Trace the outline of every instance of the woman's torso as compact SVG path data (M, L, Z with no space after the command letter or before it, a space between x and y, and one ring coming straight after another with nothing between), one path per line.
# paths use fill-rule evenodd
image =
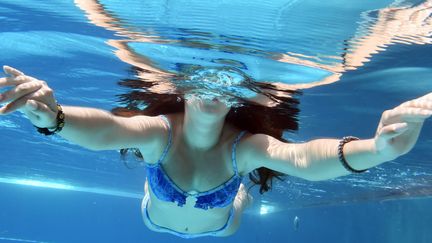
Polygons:
M218 187L222 184L233 180L235 176L235 169L233 165L232 152L234 142L240 131L226 123L223 129L219 141L211 150L203 152L194 151L185 144L182 130L183 114L175 114L167 116L170 123L172 134L172 143L166 156L162 162L162 168L166 175L183 191L191 195L187 197L184 205L180 207L174 202L165 201L158 198L150 187L148 189L150 199L146 209L149 217L154 224L179 232L189 234L199 233L216 230L221 228L226 224L232 207L232 203L223 207L215 207L205 210L196 207L196 198L193 194L208 191ZM155 163L158 159L155 154L143 152L144 158L149 158L148 163ZM244 165L237 163L238 172L242 175Z

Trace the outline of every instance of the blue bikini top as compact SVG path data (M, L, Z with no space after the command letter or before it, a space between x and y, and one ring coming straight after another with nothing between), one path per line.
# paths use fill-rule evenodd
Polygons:
M238 172L236 161L236 146L245 133L244 131L239 134L235 140L232 147L232 163L235 174L228 180L224 183L211 190L194 194L187 193L178 187L168 175L167 175L162 166L162 161L166 156L172 143L172 131L168 120L165 116L161 116L167 124L169 128L169 138L168 143L160 159L156 163L152 164L146 163L146 171L148 183L156 197L161 200L171 202L176 202L179 207L183 206L186 202L186 197L191 196L197 198L197 200L194 207L206 210L216 207L225 207L233 202L238 191L243 177Z

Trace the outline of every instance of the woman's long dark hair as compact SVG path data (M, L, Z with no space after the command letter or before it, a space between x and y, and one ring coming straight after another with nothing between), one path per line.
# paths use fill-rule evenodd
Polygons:
M298 122L297 117L299 112L298 105L298 100L294 97L301 93L297 91L287 90L281 90L269 83L260 83L250 80L247 87L256 92L266 96L278 105L267 107L247 100L240 97L236 97L241 101L242 105L237 107L232 107L227 116L225 122L231 124L240 130L245 130L252 134L266 134L285 142L289 142L282 137L284 131L296 131L298 128ZM146 80L127 79L122 81L118 84L134 89L129 93L120 95L121 100L126 106L113 109L112 113L116 115L128 117L138 115L156 116L162 114L179 113L184 112L184 101L183 94L169 93L159 93L149 92L150 88L159 83ZM273 177L282 180L285 174L263 167L261 167L249 173L250 180L255 184L260 186L259 192L262 194L272 188ZM139 159L144 159L138 149L123 149L120 151L123 158L127 154L128 150L132 150ZM278 91L283 96L274 95L274 91ZM145 103L145 108L139 108Z

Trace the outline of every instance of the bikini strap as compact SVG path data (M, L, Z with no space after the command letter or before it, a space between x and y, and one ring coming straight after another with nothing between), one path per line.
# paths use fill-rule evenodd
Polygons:
M234 171L237 176L239 175L238 170L236 158L236 149L237 145L242 137L246 132L247 131L242 131L236 138L233 144L232 149L232 162Z
M171 146L172 142L172 129L170 123L168 119L165 115L161 115L158 117L161 117L164 122L165 122L168 127L169 136L168 137L168 143L163 152L160 158L157 162L157 164L161 163L163 161L167 154Z

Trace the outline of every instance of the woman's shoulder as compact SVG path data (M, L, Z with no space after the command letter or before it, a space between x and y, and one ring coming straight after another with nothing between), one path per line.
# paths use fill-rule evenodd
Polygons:
M246 131L241 137L238 142L236 152L237 162L239 165L239 170L241 174L247 174L253 170L256 169L254 165L251 161L257 160L259 156L258 157L257 151L262 150L259 148L268 148L270 143L277 139L265 134L253 134Z
M176 114L156 115L151 118L158 118L164 121L165 127L162 132L158 132L159 135L155 137L158 137L154 141L153 149L150 150L143 147L138 148L144 157L147 164L153 164L160 160L161 156L164 156L165 150L170 146L173 135L176 131L178 126L179 121L183 120L179 118L181 114L174 113Z
M175 127L181 125L183 122L184 113L182 112L178 112L180 113L177 113L163 114L159 116L164 117L168 120L170 126Z

